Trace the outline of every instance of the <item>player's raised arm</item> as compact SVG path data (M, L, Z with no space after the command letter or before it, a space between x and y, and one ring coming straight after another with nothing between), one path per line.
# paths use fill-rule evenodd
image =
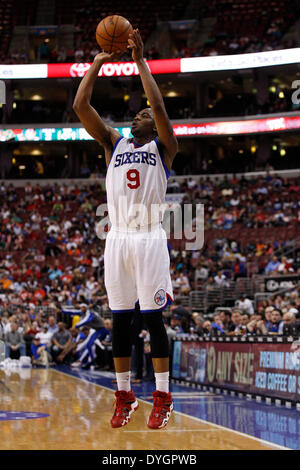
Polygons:
M82 80L76 94L73 105L73 108L88 133L104 147L105 151L105 156L107 165L109 164L112 149L115 143L121 136L116 130L104 123L95 109L90 104L94 84L98 76L99 71L101 67L105 62L112 61L117 58L118 54L114 53L110 54L103 52L96 55L92 65Z
M138 29L134 29L132 34L129 35L128 43L128 47L132 49L132 58L137 64L144 89L154 115L154 119L160 142L162 143L166 150L165 154L166 164L170 169L173 161L173 160L178 150L178 145L177 140L173 132L172 126L166 111L162 95L157 84L147 66L143 58L143 44L141 36Z

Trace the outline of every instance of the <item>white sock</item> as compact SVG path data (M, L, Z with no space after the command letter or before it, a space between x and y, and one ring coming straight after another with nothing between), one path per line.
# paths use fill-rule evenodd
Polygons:
M131 390L130 379L131 372L129 370L128 372L116 373L116 377L118 389L119 391L122 390L128 392Z
M168 393L169 391L169 372L164 372L160 373L155 373L156 389L157 390L159 391Z

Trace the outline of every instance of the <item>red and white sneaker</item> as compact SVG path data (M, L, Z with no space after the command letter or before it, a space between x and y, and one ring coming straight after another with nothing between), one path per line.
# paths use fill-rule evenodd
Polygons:
M115 391L116 403L116 408L113 416L111 420L111 427L116 428L121 427L125 425L130 421L130 417L133 412L138 409L139 405L136 399L133 391L132 390L128 392L124 391Z
M169 393L158 391L152 392L153 400L153 408L148 420L147 424L149 428L154 429L158 429L162 428L166 426L169 420L171 413L173 409L173 404L172 397L170 391Z

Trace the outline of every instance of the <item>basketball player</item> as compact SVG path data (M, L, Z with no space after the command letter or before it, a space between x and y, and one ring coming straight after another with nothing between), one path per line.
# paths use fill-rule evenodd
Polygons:
M84 365L88 367L91 365L94 365L96 357L96 345L101 346L101 341L106 337L107 331L104 326L104 321L100 315L95 312L91 311L86 304L80 304L80 309L75 309L71 307L67 307L62 309L62 313L77 315L82 315L83 318L75 325L75 328L80 328L87 325L89 326L90 330L89 334L85 340L77 346L76 351L78 354L80 351L80 355L79 360L72 364L72 367L82 367L86 358L88 357L88 361Z
M169 269L170 262L167 247L166 235L161 225L161 216L158 210L150 210L164 203L169 173L178 147L164 104L160 91L143 58L143 44L138 28L129 37L128 46L132 51L132 57L137 65L144 90L151 107L141 110L134 118L131 130L133 138L124 138L115 130L104 123L90 103L94 83L103 63L116 59L118 54L101 53L96 56L92 65L79 86L73 107L88 133L104 147L107 166L106 187L107 192L108 212L112 225L107 237L104 260L105 270L105 284L113 317L113 352L118 390L116 394L116 408L110 424L115 428L126 425L130 421L130 416L139 406L130 385L131 325L133 314L137 300L150 334L152 360L155 373L156 389L153 393L153 408L147 423L151 429L163 428L168 422L173 407L172 398L169 389L169 357L168 340L162 317L162 312L172 300L173 295ZM139 217L135 218L136 206L140 203L144 204L140 208Z

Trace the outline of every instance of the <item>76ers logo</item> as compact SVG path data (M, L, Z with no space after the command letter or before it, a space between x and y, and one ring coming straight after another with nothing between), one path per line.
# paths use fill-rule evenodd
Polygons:
M165 304L166 298L166 294L164 290L162 288L155 293L154 300L157 305L162 306Z

